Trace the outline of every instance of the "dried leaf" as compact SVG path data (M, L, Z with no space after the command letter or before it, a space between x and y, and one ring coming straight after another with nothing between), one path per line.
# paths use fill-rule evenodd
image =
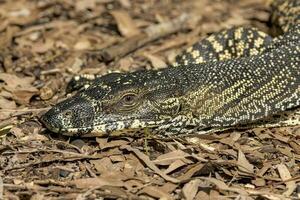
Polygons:
M207 178L201 177L201 179L205 180L214 184L221 190L230 191L236 192L240 194L246 195L249 194L245 191L239 188L231 187L227 186L224 182L215 178Z
M179 185L169 182L165 183L161 188L161 190L167 193L172 193L178 186Z
M17 103L22 104L28 104L33 95L35 95L39 93L38 89L37 89L31 85L34 79L33 77L26 77L20 78L15 75L13 75L5 73L0 73L0 80L4 81L6 84L4 87L6 90L11 92L12 93L12 97Z
M21 129L17 127L13 127L13 129L12 127L10 131L16 138L20 138L24 136L25 135L22 129Z
M198 187L200 186L201 180L197 179L193 180L192 180L184 185L182 190L183 192L183 196L184 194L185 199L189 200L193 200L196 195L198 191Z
M80 0L76 1L75 5L75 9L79 11L82 11L88 9L93 9L96 5L97 0Z
M120 155L116 155L114 156L110 156L111 161L114 162L124 162L125 160L124 156Z
M32 47L32 51L38 53L44 53L48 51L53 48L55 43L54 42L54 41L50 39L46 39L46 41L41 41L33 44Z
M300 146L298 141L298 143L294 141L289 141L289 145L292 147L296 154L300 155Z
M177 151L168 152L170 153L163 154L159 156L154 160L152 162L156 164L163 165L169 165L171 164L176 160L188 157L190 155L180 150L175 150Z
M132 19L128 13L128 12L121 10L114 10L116 11L111 11L112 16L114 17L117 23L119 31L120 31L122 35L128 38L136 35L140 33L140 32L135 23Z
M151 169L157 174L159 175L166 180L174 183L178 183L180 181L177 179L167 175L164 173L157 167L155 165L149 158L149 157L144 154L137 149L135 149L128 145L125 145L121 147L125 149L126 149L135 153L138 157L140 159Z
M107 172L110 171L111 171L113 165L110 159L111 158L105 157L104 158L97 160L91 160L90 163L94 165L95 169L100 173L102 174Z
M15 109L16 107L16 103L13 101L8 100L5 98L0 96L0 108L3 109Z
M153 55L149 53L144 53L143 55L148 59L149 59L154 69L158 69L165 68L167 65L162 59L155 55Z
M130 142L126 140L115 140L108 142L107 143L107 138L96 138L96 142L97 141L99 145L101 150L109 149L110 148L117 147L128 144Z
M0 80L4 81L6 84L4 87L6 90L12 92L20 90L27 90L29 91L34 90L32 91L37 90L36 88L31 85L31 84L34 80L34 78L32 77L25 77L19 78L18 76L6 73L0 73Z
M20 141L49 141L49 138L48 138L44 135L39 134L35 133L33 133L33 134L25 136L25 137L20 138Z
M208 194L204 191L199 191L195 197L195 199L200 199L198 200L203 199L204 200L205 199L209 199L210 198Z
M296 185L295 181L290 181L288 180L292 178L292 177L287 167L285 166L287 165L282 164L278 164L277 167L277 169L282 180L283 182L284 180L287 188L287 191L286 191L282 194L288 197L293 193L297 186Z
M251 164L249 162L246 158L244 154L240 149L238 152L238 161L237 159L238 168L240 171L250 173L254 173L254 166Z
M150 186L148 186L144 188L138 193L140 194L144 194L144 193L149 195L149 196L165 200L169 200L173 199L171 195L167 193L166 193L160 189L161 188Z
M255 186L260 187L261 187L266 185L266 181L264 179L260 178L256 178L256 179L251 181Z
M177 160L175 161L169 165L169 166L164 172L164 173L168 174L173 171L181 167L186 165L188 163L186 163L181 160Z
M38 94L40 92L35 88L30 88L32 89L31 91L29 87L27 90L17 90L13 91L12 96L13 94L13 99L18 103L24 105L29 104L30 100L33 96Z
M184 181L189 179L196 173L202 169L205 165L200 163L196 163L198 164L194 164L194 166L193 166L186 172L177 178L180 179L178 180Z
M74 46L74 49L77 50L83 50L90 49L91 47L91 42L89 40L85 39L82 39L78 41L77 42Z
M91 178L77 179L69 182L72 184L75 184L77 188L91 188L95 187L110 186L122 187L124 186L124 182L122 180L114 179L103 178L97 177L99 178Z

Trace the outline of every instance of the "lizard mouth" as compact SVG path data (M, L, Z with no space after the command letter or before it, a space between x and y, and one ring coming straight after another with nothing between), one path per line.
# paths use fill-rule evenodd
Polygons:
M135 136L142 135L145 129L146 128L131 128L119 130L109 131L93 130L86 133L81 133L82 130L78 131L80 130L73 128L75 129L69 129L65 131L63 130L61 130L62 134L66 136L72 136L91 137L105 137L109 136L113 137L122 136ZM156 127L149 128L151 127L146 127L150 129L152 129Z
M124 121L113 121L107 122L100 124L92 125L84 127L71 127L65 128L57 121L56 123L54 119L49 120L49 118L42 116L40 120L49 130L55 133L60 133L67 136L71 136L92 137L117 136L124 135L129 136L133 136L142 132L146 127L152 129L153 129L166 122L165 120L152 121L145 119L128 119Z

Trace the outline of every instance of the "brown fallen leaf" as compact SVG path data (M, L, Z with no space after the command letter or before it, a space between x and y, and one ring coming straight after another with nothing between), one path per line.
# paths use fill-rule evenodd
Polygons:
M113 165L110 159L111 158L105 157L104 158L96 160L91 160L90 163L94 165L94 166L97 171L98 172L102 174L107 172L110 171Z
M45 41L41 41L36 43L33 43L32 48L31 48L33 52L40 53L44 53L53 48L55 43L53 40L47 39Z
M157 187L152 186L148 186L144 188L138 193L140 194L144 194L144 193L149 195L149 196L165 200L169 200L173 199L171 195L167 193L166 193L159 188Z
M47 141L50 139L48 138L44 135L39 134L37 133L33 133L33 134L25 136L25 137L20 138L20 141Z
M296 185L295 181L288 181L288 180L292 178L292 177L287 167L285 166L287 165L282 164L278 164L277 167L277 169L279 173L280 177L283 180L281 181L286 181L285 183L287 188L287 190L282 194L288 197L293 193L297 186Z
M199 185L200 187L201 180L197 179L195 179L190 181L184 185L182 191L184 196L186 200L193 200L196 195L198 191Z
M202 169L205 165L200 163L196 163L198 164L195 164L185 173L178 177L178 179L182 181L190 179L193 175Z
M210 198L208 194L204 191L199 191L195 197L195 199L200 199L198 200L203 199L209 199Z
M28 104L29 102L32 97L33 96L39 93L38 89L36 88L31 85L34 80L34 78L32 77L23 77L21 78L15 75L10 74L6 73L0 73L0 80L4 81L6 85L3 86L4 89L12 93L12 97L17 103L22 104Z
M144 168L144 167L141 162L138 161L136 157L135 158L133 154L129 154L131 155L126 156L126 161L124 163L123 173L127 175L128 177L132 177L136 174L140 174L139 171L139 170Z
M168 165L172 164L175 160L177 160L185 158L189 156L189 154L188 154L183 151L179 150L176 150L165 154L163 154L159 156L154 160L152 162L159 165Z
M111 161L114 162L124 162L125 160L124 156L122 155L117 155L113 156L110 156Z
M298 143L294 141L289 141L289 144L293 149L296 154L300 155L300 145L298 144L300 144L298 140Z
M244 190L239 188L231 187L230 187L227 185L222 181L215 178L211 178L201 177L201 179L205 180L211 183L212 183L218 187L218 189L228 191L236 192L243 195L247 195L248 193Z
M142 188L143 186L143 182L138 180L134 180L133 179L126 181L125 185L126 189L132 191L136 191L134 190L138 191L138 188Z
M13 99L18 103L24 105L29 104L30 100L33 96L38 94L40 92L37 89L32 87L33 88L30 88L22 90L17 90L13 91L12 96L13 94Z
M94 9L92 8L96 7L96 2L98 1L94 0L79 0L75 2L74 1L75 7L75 9L79 11L82 11L88 9Z
M148 53L144 53L143 55L150 61L154 69L156 69L165 68L167 65L161 58L155 55Z
M151 54L155 54L159 52L169 50L167 49L172 49L176 47L184 44L185 42L186 44L187 38L184 36L179 36L175 38L172 38L168 40L164 43L156 47L152 50L151 49ZM176 53L172 50L175 54L177 54L179 53Z
M137 27L135 23L128 13L128 12L121 10L115 10L110 12L112 16L113 16L116 21L118 28L120 32L123 36L128 38L138 34L140 33L140 31Z
M237 162L238 166L238 169L243 172L252 173L254 172L254 166L250 163L249 162L246 158L244 154L240 149L238 152L238 158Z
M264 179L260 178L256 178L256 179L251 181L251 183L258 187L261 187L266 185L266 181Z
M290 198L286 198L282 195L271 193L272 192L261 191L250 189L252 190L248 190L246 191L250 193L248 194L254 195L258 195L263 197L269 200L291 200Z
M116 179L107 179L98 177L96 178L91 178L77 179L69 182L72 184L75 184L77 188L89 188L96 187L109 186L122 187L124 186L124 182L120 180Z
M181 167L186 165L188 163L186 163L181 160L177 160L175 161L169 165L169 166L164 172L164 173L168 174L173 171Z
M130 71L131 67L132 67L133 61L132 57L126 57L122 58L118 61L117 66L118 69L120 69L120 71Z
M62 83L63 84L61 80L59 79L53 79L55 80L51 80L46 83L45 86L40 89L40 96L42 100L48 100L54 96L56 92L57 93L62 87Z
M264 176L264 175L272 166L272 164L270 163L264 163L262 168L257 171L256 174L260 176Z
M0 108L3 109L15 109L16 107L16 105L14 101L12 101L0 96Z
M109 142L108 143L107 138L102 138L98 137L97 139L96 137L96 140L98 143L101 150L109 149L110 148L117 147L128 144L131 141L125 140L114 140Z
M124 149L125 149L132 152L140 159L151 169L157 174L166 180L172 182L172 183L176 183L180 182L179 180L168 175L167 175L163 172L150 160L148 156L147 156L143 153L137 149L130 147L132 146L127 145L123 145L123 146L119 148Z
M161 188L161 190L167 193L172 193L178 186L179 185L169 182L165 183Z
M279 134L279 132L278 130L278 134L272 134L272 136L276 138L276 139L285 143L288 143L289 139L289 137L283 136Z
M280 147L276 147L276 149L284 155L288 156L289 157L293 157L292 148L288 147L281 147L283 148Z
M17 138L19 139L20 138L24 136L25 136L25 135L22 129L17 127L12 127L10 131L11 133L12 134Z
M88 39L84 38L83 38L79 40L75 43L74 48L76 50L83 50L90 49L92 44L91 43Z
M29 89L27 90L33 89L31 90L36 89L30 84L34 81L34 77L30 77L26 76L27 77L22 77L22 78L12 74L4 73L0 73L0 80L4 81L6 84L4 87L6 90L11 92L22 89Z

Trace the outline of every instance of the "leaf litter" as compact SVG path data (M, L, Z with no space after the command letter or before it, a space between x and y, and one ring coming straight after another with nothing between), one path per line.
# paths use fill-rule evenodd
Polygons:
M259 128L210 134L192 138L158 139L121 137L117 138L70 138L51 133L44 128L38 120L39 116L53 105L66 97L65 86L74 74L104 74L111 70L131 71L142 69L155 69L164 67L171 63L179 52L195 42L214 32L233 26L255 26L264 31L268 32L269 7L266 0L248 0L238 1L233 4L231 0L219 1L198 0L178 1L79 0L75 1L65 0L43 1L16 0L1 2L0 7L0 130L1 145L0 170L0 194L5 199L186 199L300 199L300 193L300 127L290 127L265 129ZM155 40L147 41L133 51L124 53L122 42L144 37L146 31L157 34ZM118 56L107 62L101 58L102 51L115 45L123 52L112 52ZM172 34L157 32L156 28L170 27L177 17L182 24ZM183 14L189 18L180 18Z

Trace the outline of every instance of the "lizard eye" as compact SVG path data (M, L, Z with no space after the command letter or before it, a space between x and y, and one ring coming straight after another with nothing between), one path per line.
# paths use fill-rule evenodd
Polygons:
M123 97L123 101L127 103L130 103L134 100L135 96L133 95L127 95Z
M123 95L120 99L118 105L118 109L121 111L128 111L136 107L137 104L138 106L138 102L137 100L138 96L136 94L132 93L130 93Z
M124 105L122 106L131 106L135 104L136 102L137 95L135 94L128 94L124 95L121 99L121 103Z

